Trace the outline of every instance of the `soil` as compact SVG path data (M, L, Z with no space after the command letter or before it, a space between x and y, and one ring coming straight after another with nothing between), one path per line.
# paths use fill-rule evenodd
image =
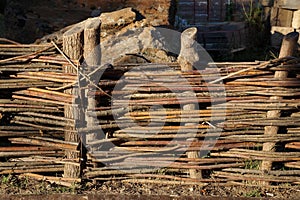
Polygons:
M248 187L242 186L214 186L210 185L203 187L188 185L174 185L152 184L145 184L123 183L120 181L111 181L95 184L88 182L81 185L70 188L65 187L43 181L39 181L23 178L18 178L17 176L10 175L6 176L2 176L0 180L0 195L33 195L68 194L83 194L85 195L102 194L130 196L138 195L165 196L177 198L186 197L252 197L284 199L299 199L300 195L300 186L271 188Z

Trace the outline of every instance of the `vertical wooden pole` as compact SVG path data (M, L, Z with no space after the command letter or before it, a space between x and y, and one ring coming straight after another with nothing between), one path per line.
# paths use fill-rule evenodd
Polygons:
M100 65L101 54L100 49L100 28L101 22L99 18L92 18L86 21L84 32L84 54L83 52L85 63L86 61L87 67L85 73L88 74L94 70L99 65ZM96 106L96 101L94 97L88 97L88 90L93 90L94 86L90 84L88 84L88 86L86 90L85 89L85 94L87 98L87 111L93 111L93 110ZM97 121L95 117L89 116L86 111L85 117L87 125L87 127L91 127L97 125ZM89 145L89 142L97 139L97 134L95 133L88 133L86 136L86 144ZM97 78L99 77L89 77L91 81L95 84L97 84ZM89 146L89 150L93 150L93 147Z
M292 32L284 36L281 48L279 57L282 58L288 56L292 56L294 53L297 46L297 42L299 37L299 33L295 32ZM279 127L277 126L267 126L266 125L264 134L267 135L275 135L278 133ZM276 71L274 77L275 78L281 80L285 80L288 76L288 71ZM263 151L275 151L275 147L276 143L270 142L268 142L263 144ZM261 166L261 170L268 171L272 170L272 161L262 161ZM267 118L276 118L281 116L281 111L279 110L272 110L267 112ZM278 96L277 96L273 96L269 99L276 100L280 100L283 98ZM268 182L263 182L264 184L268 184Z
M197 57L197 52L194 51L193 45L196 40L197 34L197 28L194 27L187 29L182 33L181 40L181 48L180 53L178 57L178 62L181 67L181 71L183 72L192 71L193 69L193 63L190 62L195 62L195 60L188 59ZM189 172L191 178L195 178L199 179L202 178L202 170L190 169ZM188 151L187 153L187 157L190 158L199 158L199 152L197 151ZM195 104L187 104L183 106L183 110L195 110L196 108ZM194 95L193 91L188 91L187 90L186 95ZM197 125L194 123L186 123L185 125L187 126L192 125ZM187 140L191 142L195 140L194 138L188 138Z
M73 59L77 60L81 58L83 47L83 29L80 27L75 27L63 34L63 50L66 55L71 59ZM81 172L80 167L70 164L65 164L64 171L64 177L68 177L75 178L79 177ZM65 127L70 131L65 131L65 141L78 142L79 144L79 137L76 131L75 130L75 124L72 126ZM64 107L64 116L67 118L73 119L75 118L74 113L74 107L69 105ZM67 150L65 153L67 159L78 159L79 157L78 153L76 152ZM64 68L64 72L66 73L70 73L77 74L77 71L71 66L65 66ZM78 89L76 88L71 88L73 89L69 89L65 90L65 93L77 95L78 93ZM73 104L75 103L73 100Z

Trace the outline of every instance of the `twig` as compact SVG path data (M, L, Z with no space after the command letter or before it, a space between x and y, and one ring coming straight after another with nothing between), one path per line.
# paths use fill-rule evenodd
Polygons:
M0 63L4 63L8 61L16 60L21 58L25 58L28 57L33 56L35 57L39 54L50 49L51 48L53 47L51 46L49 46L41 50L37 51L33 53L28 54L14 57L5 59L4 60L0 60Z
M107 95L108 97L112 98L112 96L103 91L101 88L92 81L90 79L88 76L81 72L80 71L75 65L65 54L61 49L60 51L60 48L56 45L54 41L51 41L51 42L60 53L71 65L77 72L78 73L84 77L88 82L101 91ZM102 67L101 65L100 69ZM78 82L77 80L76 84Z
M15 41L5 38L0 38L0 41L5 42L11 43L17 45L21 45L21 44Z
M212 83L211 84L219 82L225 79L227 79L241 73L252 70L260 68L264 68L268 66L268 65L272 63L277 62L290 58L291 57L285 57L283 58L277 59L265 62L261 64L256 66L252 66L238 71L232 73L228 75L215 80L208 83Z

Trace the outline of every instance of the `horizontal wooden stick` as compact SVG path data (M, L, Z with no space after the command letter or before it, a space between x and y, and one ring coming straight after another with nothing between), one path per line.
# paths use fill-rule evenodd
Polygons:
M24 122L30 122L46 124L56 126L62 126L60 127L69 126L73 126L74 124L75 123L69 122L67 122L58 120L48 119L36 117L32 117L28 116L29 117L21 116L14 116L13 120L15 121Z
M24 95L34 97L39 97L44 99L48 99L54 101L58 101L63 102L70 103L74 100L73 99L72 97L60 96L56 94L49 93L44 91L25 90L21 90L21 91L14 92L14 94L19 95Z
M208 183L204 183L200 180L196 182L192 181L177 181L163 180L159 180L141 179L125 179L127 180L122 180L122 182L127 183L132 183L149 184L157 184L162 185L160 184L173 185L195 185L203 187L207 185L208 185Z
M81 179L79 178L75 178L63 177L59 177L45 176L37 174L29 173L23 173L25 174L21 174L20 177L28 177L33 178L38 180L55 181L55 183L61 181L72 182L70 183L75 182L80 183L81 181Z
M34 101L39 102L52 104L63 105L70 105L70 103L62 102L61 101L49 100L45 99L37 98L28 97L19 95L12 95L12 98L17 99L23 100Z
M63 168L63 164L62 166L52 166L54 167L47 166L44 168L40 167L35 169L9 169L0 171L0 174L19 174L33 172L38 172L36 173L41 172L41 173L46 172L48 173L53 172L63 172L64 166Z
M258 175L251 174L242 174L244 175L234 173L222 172L215 172L215 174L214 176L223 178L227 178L230 180L251 180L260 181L277 182L275 183L282 182L297 182L298 180L299 179L295 177L281 176L263 175L262 174Z
M73 119L68 118L55 115L43 114L38 113L34 112L22 112L17 114L22 115L33 116L47 118L52 119L64 121L67 121L71 123L75 123L75 120Z
M12 143L21 144L25 144L38 145L46 147L53 147L58 149L67 150L72 150L76 151L77 149L78 144L72 144L53 139L47 141L39 138L9 138L9 139Z
M0 152L0 157L22 157L36 155L41 155L56 156L63 155L63 152L57 151L36 151L26 152L22 151L18 152L15 151L11 152Z
M12 125L13 123L22 125L26 126L33 127L39 130L47 130L60 131L64 131L68 129L58 127L54 127L39 125L27 122L14 120L11 120Z

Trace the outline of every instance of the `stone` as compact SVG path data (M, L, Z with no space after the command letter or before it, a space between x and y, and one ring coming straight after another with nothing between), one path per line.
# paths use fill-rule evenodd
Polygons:
M102 13L99 18L100 18L101 22L101 40L111 35L113 35L120 31L125 27L131 24L134 24L136 20L136 13L131 9L133 8L126 8L120 10L109 13ZM58 43L62 42L62 35L73 27L76 26L80 26L78 25L83 24L88 20L93 18L88 19L80 22L66 27L58 31L51 34L45 36L40 39L37 40L36 43L43 43L48 42L53 40L54 41Z
M136 19L136 13L131 9L133 8L125 8L120 10L112 12L102 13L100 17L102 23L101 28L102 30L105 29L113 28L117 26L127 25L128 24L133 23Z
M102 11L105 12L109 12L123 8L127 7L131 7L135 10L136 10L143 16L148 19L149 19L149 23L154 26L155 25L151 23L156 19L161 19L160 25L166 26L173 25L175 17L176 11L176 4L177 0L113 0L109 1L105 0L74 0L79 4L83 5L86 7L101 7Z
M37 38L46 37L42 39L38 39L37 43L53 39L60 42L60 35L69 28L68 26L86 19L89 17L98 17L100 13L104 13L103 26L116 28L117 25L120 29L129 24L146 19L148 24L158 26L172 26L175 18L176 0L114 0L109 1L105 0L73 0L65 1L59 0L45 1L33 0L24 2L16 0L11 0L6 3L4 11L4 24L5 32L3 36L22 43L29 43L34 42ZM132 10L126 9L118 16L114 11L130 7ZM103 35L107 36L113 33L102 33ZM54 34L51 36L48 34Z
M296 10L298 11L295 11L293 16L292 27L296 29L300 29L300 10Z
M120 63L120 59L132 59L132 57L126 57L129 53L130 55L134 54L142 56L147 60L153 62L173 62L175 59L175 57L167 54L170 52L178 56L180 48L180 45L173 42L169 39L173 39L178 42L180 39L180 32L173 36L169 34L167 29L158 28L149 26L151 27L138 28L134 29L129 29L124 34L112 36L110 39L104 40L101 44L101 53L102 51L101 60L101 65L113 63ZM176 34L175 31L171 31L171 33ZM176 45L179 45L177 48Z
M277 6L281 8L295 10L299 10L300 8L300 1L298 0L277 0Z
M293 26L292 25L294 11L280 8L276 7L272 7L271 10L271 15L270 19L272 27L273 26L289 27Z

